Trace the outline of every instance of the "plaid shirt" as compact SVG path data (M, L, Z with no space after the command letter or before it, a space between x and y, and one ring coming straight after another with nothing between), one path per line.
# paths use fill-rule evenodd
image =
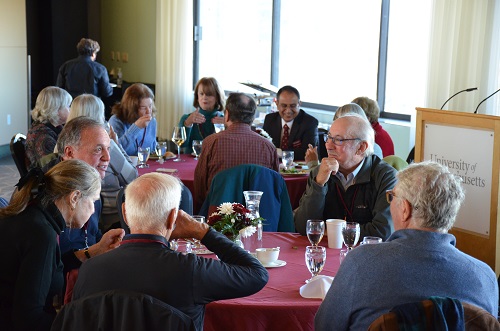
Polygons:
M248 124L240 123L233 123L225 130L217 134L213 134L204 139L201 154L195 170L194 187L196 200L201 204L205 199L213 177L220 171L242 164L257 164L274 170L279 172L279 161L275 147L272 143L255 132L253 132Z

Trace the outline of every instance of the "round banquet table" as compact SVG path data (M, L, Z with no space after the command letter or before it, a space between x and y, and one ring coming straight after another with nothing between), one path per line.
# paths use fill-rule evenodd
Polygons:
M251 296L235 299L212 302L206 306L204 325L204 331L227 330L286 330L290 331L297 330L314 330L314 317L322 301L321 299L307 299L300 296L299 289L311 276L305 264L304 254L306 245L310 245L307 237L292 233L281 233L265 232L263 238L263 247L281 247L279 259L286 262L285 266L277 268L268 268L269 276L269 282L261 291ZM327 247L327 256L326 263L321 275L334 276L339 268L339 249L328 249L327 238L324 238L320 245Z
M156 171L160 168L173 169L178 171L172 175L176 175L193 194L193 199L195 199L194 192L194 173L197 163L193 156L189 154L181 154L181 158L184 162L174 162L174 159L166 160L162 165L151 158L148 161L149 168L138 168L139 175ZM284 177L293 210L298 207L300 199L306 188L308 175L301 175L299 176L288 176ZM201 206L204 201L194 201L193 206Z

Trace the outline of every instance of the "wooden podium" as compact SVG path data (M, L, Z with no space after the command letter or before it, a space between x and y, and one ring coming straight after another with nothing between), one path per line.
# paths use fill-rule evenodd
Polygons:
M499 222L498 215L499 199L499 185L500 117L487 115L421 108L417 108L415 151L415 162L430 160L446 165L454 173L460 176L463 180L465 191L465 200L461 208L454 226L450 232L457 238L457 246L460 250L485 262L496 272L500 271L500 254L496 251L500 248L497 232Z

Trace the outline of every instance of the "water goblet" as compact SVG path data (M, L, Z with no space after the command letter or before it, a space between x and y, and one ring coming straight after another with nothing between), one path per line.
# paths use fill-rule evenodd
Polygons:
M360 227L359 223L355 222L347 222L342 224L342 231L343 241L348 250L348 252L352 250L353 246L355 246L358 242L360 235Z
M316 246L318 246L319 242L320 242L324 235L325 229L325 225L323 220L308 220L306 224L306 233L311 245Z
M326 251L325 247L321 246L307 246L305 253L305 259L306 265L312 276L310 279L306 280L306 283L310 282L313 278L317 276L322 270L326 261Z
M166 152L167 150L167 146L166 142L162 141L163 142L157 142L155 149L156 155L158 156L158 160L155 162L159 162L161 164L163 164L164 163L163 156Z
M225 127L223 123L214 123L215 133L220 133L218 132L224 131Z
M371 244L375 244L382 243L382 238L373 236L365 236L360 244L360 245Z
M192 239L193 243L192 248L195 250L203 248L203 246L200 241L200 240L194 238ZM205 217L201 215L193 215L192 218L196 221L200 223L205 223Z
M286 170L293 165L294 157L294 152L292 151L282 151L282 163L284 167L285 171Z
M146 163L148 159L150 154L150 147L138 147L138 163L137 167L140 168L147 168L150 166Z
M174 127L173 133L172 136L172 141L177 145L178 153L178 157L173 161L177 162L181 162L180 154L181 154L180 149L181 145L185 142L186 138L186 134L185 127Z
M198 160L199 155L201 154L202 146L202 141L200 140L193 140L192 144L192 148L195 155L195 160Z

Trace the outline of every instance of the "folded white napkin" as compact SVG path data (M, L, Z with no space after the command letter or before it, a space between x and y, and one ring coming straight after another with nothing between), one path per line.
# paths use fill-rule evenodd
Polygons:
M317 298L324 299L333 281L334 277L328 276L319 275L312 278L313 279L306 284L300 287L300 295L305 298Z

